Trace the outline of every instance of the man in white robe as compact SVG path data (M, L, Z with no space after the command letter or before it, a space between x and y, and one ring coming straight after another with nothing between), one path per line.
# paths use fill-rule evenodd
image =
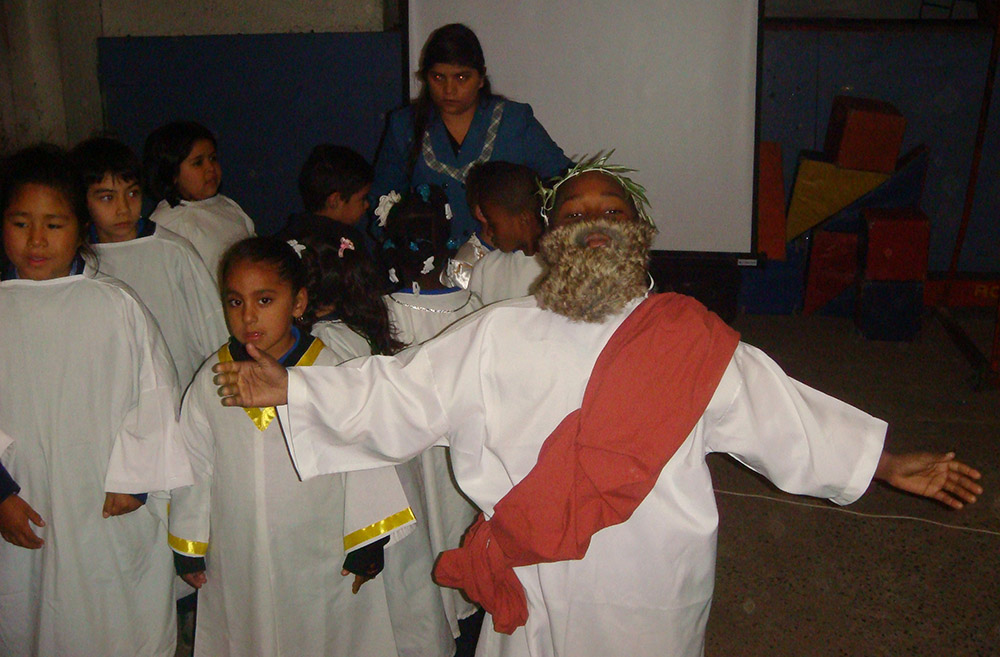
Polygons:
M695 657L702 654L713 585L718 517L706 455L726 451L788 492L821 496L845 505L863 494L874 476L956 506L975 499L978 473L947 456L896 457L882 452L886 423L793 380L757 348L738 344L704 411L629 518L594 534L583 559L520 566L514 570L527 600L527 623L508 634L483 630L476 655L631 655ZM496 506L538 465L541 446L557 426L582 404L594 367L606 344L643 299L646 281L644 266L626 281L604 275L554 281L555 263L548 257L550 285L529 298L496 304L456 324L437 338L393 358L359 359L334 369L282 370L260 358L256 365L216 369L224 404L287 403L279 412L290 450L302 477L405 460L433 444L449 444L458 485L490 518ZM579 245L578 258L590 250L612 253L623 238L613 224L637 219L637 195L600 161L597 166L570 171L553 205L555 230L542 246L561 239ZM685 381L663 381L664 386L685 386Z

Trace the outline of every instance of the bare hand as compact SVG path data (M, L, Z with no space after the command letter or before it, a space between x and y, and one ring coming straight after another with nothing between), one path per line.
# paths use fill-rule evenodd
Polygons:
M39 527L44 527L46 523L29 504L16 493L6 498L0 505L0 535L8 542L14 545L30 549L38 549L44 545L44 540L37 536L31 528L29 522Z
M143 502L131 494L108 492L106 495L102 513L103 517L106 518L128 514L143 506Z
M352 584L352 593L356 595L360 589L363 584L374 579L374 576L370 577L359 575L355 575L354 580ZM352 573L346 569L342 569L342 576L347 576Z
M955 509L962 509L965 503L973 503L982 492L982 487L974 482L982 477L978 471L956 460L954 452L943 454L919 452L896 455L884 451L876 472L876 477L884 480L892 486L911 493L935 499Z
M180 575L181 579L195 589L200 589L207 581L207 577L205 571L200 571L196 572L188 573Z
M223 406L264 407L283 405L287 403L288 376L287 371L276 359L258 349L252 344L248 344L246 348L253 361L218 363L211 368L216 374L212 381L218 386L218 392Z

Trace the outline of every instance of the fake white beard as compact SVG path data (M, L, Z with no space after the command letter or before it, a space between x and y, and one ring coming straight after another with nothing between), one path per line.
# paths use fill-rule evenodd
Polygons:
M656 229L645 222L592 220L559 228L545 235L540 241L539 252L546 268L532 289L540 306L576 321L596 323L622 310L628 302L647 293L647 269L650 246ZM611 242L605 246L593 247L587 246L587 237L595 232L607 236Z

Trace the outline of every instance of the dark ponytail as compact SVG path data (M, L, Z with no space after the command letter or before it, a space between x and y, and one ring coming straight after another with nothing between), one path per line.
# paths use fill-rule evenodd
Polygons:
M406 346L395 338L382 295L387 291L378 268L365 248L362 236L356 229L333 221L321 238L317 236L304 237L301 241L307 248L303 253L303 262L310 273L308 286L309 302L306 316L310 325L316 321L318 308L332 307L334 316L368 341L374 354L392 355Z

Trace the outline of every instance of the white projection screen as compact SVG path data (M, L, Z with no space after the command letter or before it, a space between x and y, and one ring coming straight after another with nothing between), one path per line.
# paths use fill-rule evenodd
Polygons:
M751 250L753 198L758 21L758 0L651 0L559 2L548 0L409 0L410 72L417 71L420 51L431 31L442 24L461 21L475 30L482 43L494 92L531 104L538 119L570 157L614 148L614 161L640 170L636 178L646 187L659 232L654 248L665 250L746 253Z

